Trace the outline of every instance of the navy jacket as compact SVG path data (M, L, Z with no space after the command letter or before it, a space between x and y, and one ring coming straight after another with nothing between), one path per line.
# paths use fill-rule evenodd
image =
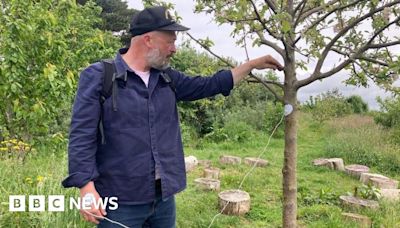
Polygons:
M227 97L233 87L233 80L231 71L220 71L211 77L189 77L180 72L171 69L167 72L172 79L176 92L160 76L161 72L155 69L151 69L148 89L143 82L127 65L121 56L128 49L121 49L115 59L118 74L128 71L128 79L126 85L120 85L118 89L117 102L118 111L112 111L112 101L111 97L105 101L103 109L104 116L103 120L106 144L101 144L98 129L99 118L101 110L99 99L102 86L103 68L101 63L95 63L81 72L78 88L74 103L70 131L68 152L69 156L69 175L62 183L64 187L82 187L90 181L94 181L96 189L102 197L118 196L118 203L127 204L138 204L152 202L155 198L155 166L157 166L161 177L163 200L186 188L186 176L183 152L176 101L190 101L212 96L221 93Z

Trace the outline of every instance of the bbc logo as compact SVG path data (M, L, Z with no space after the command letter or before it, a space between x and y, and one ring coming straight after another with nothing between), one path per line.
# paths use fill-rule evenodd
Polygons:
M28 211L33 212L42 212L46 211L46 204L47 206L47 211L52 212L61 212L65 210L65 195L51 195L47 196L47 203L45 195L29 195L27 199L25 195L9 195L9 211L14 212L26 212L26 205L28 205ZM86 194L83 198L79 197L75 198L71 197L69 199L69 207L67 207L71 210L76 209L80 210L81 209L88 210L93 207L97 209L101 208L103 209L116 210L118 207L118 197L108 197L100 198L96 200L93 194Z
M45 206L46 204L46 200L44 195L29 195L28 198L28 211L33 212L43 212L46 210ZM48 201L47 205L47 211L54 212L59 212L64 211L65 198L64 195L49 195L47 201ZM22 212L26 211L26 196L24 195L10 195L9 198L9 211L16 212Z

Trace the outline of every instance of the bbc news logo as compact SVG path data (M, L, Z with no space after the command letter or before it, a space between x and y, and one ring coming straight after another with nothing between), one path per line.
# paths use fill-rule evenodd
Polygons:
M47 207L47 211L52 212L61 212L65 211L67 205L69 210L78 209L88 210L93 207L97 209L103 209L116 210L118 207L118 197L110 197L100 198L96 201L93 195L86 195L82 198L80 197L76 198L70 197L67 202L64 195L51 195L47 196L47 201L45 195L30 195L27 197L24 195L9 195L9 211L14 212L24 212L28 210L30 212L42 212L46 211L46 205Z

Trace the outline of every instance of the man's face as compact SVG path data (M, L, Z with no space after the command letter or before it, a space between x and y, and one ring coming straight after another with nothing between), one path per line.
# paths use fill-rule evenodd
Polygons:
M154 68L159 69L164 69L169 67L170 59L176 51L175 43L176 39L176 34L172 31L155 31L150 34L150 44L151 46L149 51L147 54L147 60L149 65Z

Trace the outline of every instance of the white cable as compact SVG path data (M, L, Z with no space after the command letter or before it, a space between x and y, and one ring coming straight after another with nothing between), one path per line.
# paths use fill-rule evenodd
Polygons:
M93 214L90 212L86 210L82 210L86 213L97 218L106 220L112 223L120 226L124 228L129 228L129 227L123 224L116 221L110 219L106 217L103 217Z
M240 184L238 189L240 190L242 187L242 185L249 174L253 171L257 164L261 156L264 154L270 143L270 141L275 132L279 126L282 122L286 113L283 113L281 118L280 120L273 130L268 140L267 144L257 158L257 160L252 167L246 174L243 178ZM214 221L218 216L222 214L222 213L225 209L228 206L229 202L225 204L225 205L220 212L215 215L211 221L211 222L208 227L208 228L212 228L211 227Z

